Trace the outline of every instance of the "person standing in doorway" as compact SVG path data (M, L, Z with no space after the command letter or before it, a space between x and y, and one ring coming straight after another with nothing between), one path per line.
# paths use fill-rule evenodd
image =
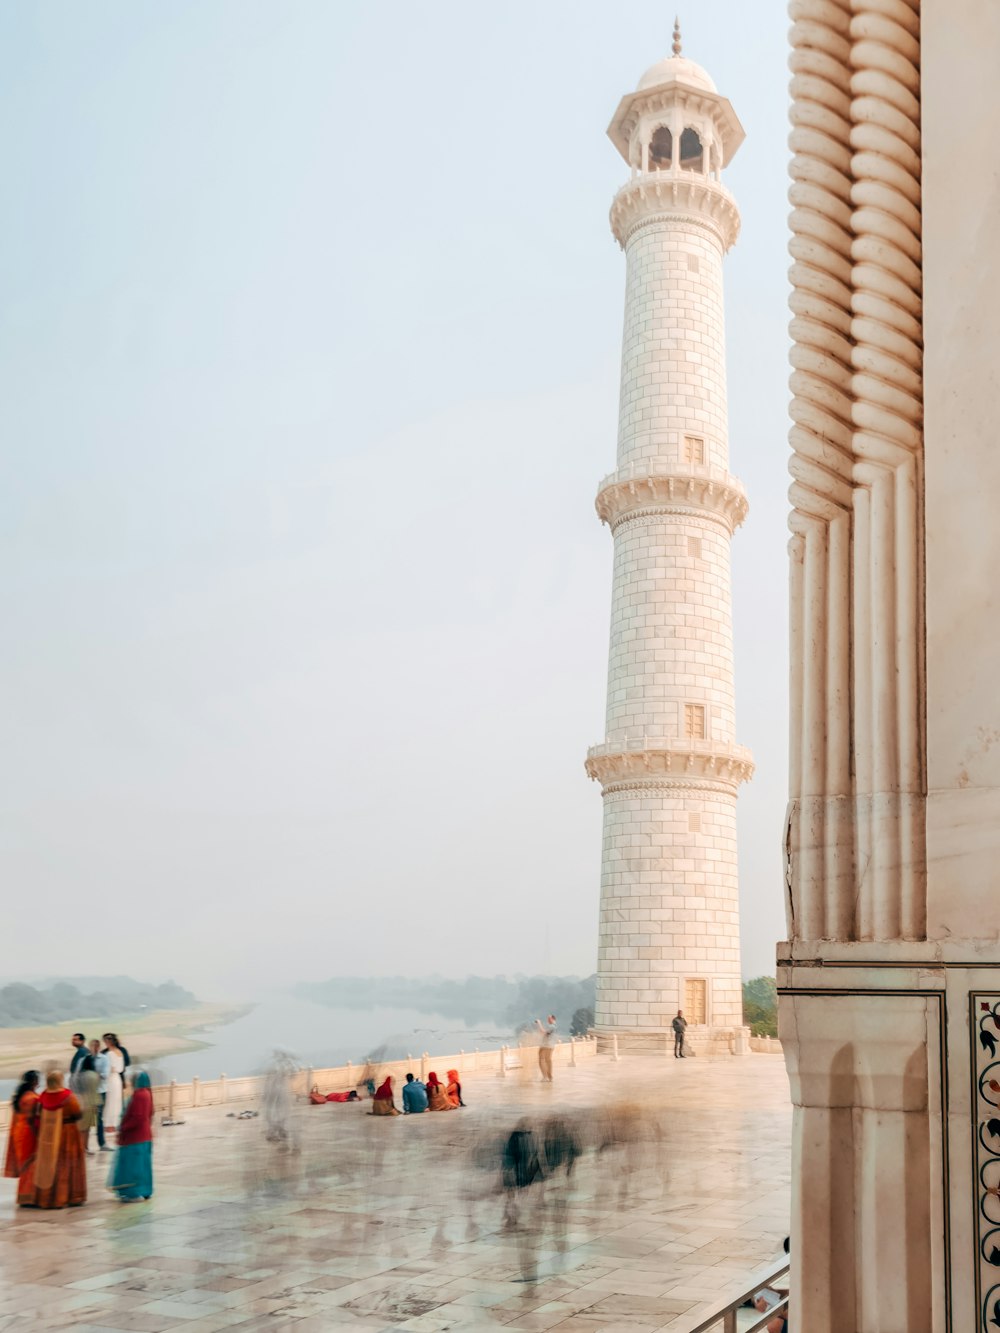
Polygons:
M685 1032L687 1026L687 1022L684 1017L682 1010L678 1010L676 1017L672 1021L672 1027L674 1034L674 1054L675 1058L685 1058L684 1049Z
M535 1019L537 1028L541 1035L541 1042L538 1055L540 1072L543 1081L553 1082L552 1066L556 1027L556 1017L550 1013L544 1026L539 1019Z

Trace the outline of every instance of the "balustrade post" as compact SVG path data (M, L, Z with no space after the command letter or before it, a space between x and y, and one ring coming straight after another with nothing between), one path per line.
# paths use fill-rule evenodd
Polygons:
M173 1120L175 1111L176 1080L171 1079L168 1092L168 1119Z
M613 1038L612 1061L617 1062L620 1060L618 1045L618 1034L613 1032Z
M305 1095L308 1096L311 1092L314 1082L314 1071L312 1067L307 1068L306 1086Z
M200 1081L197 1075L192 1078L192 1107L195 1108L199 1106L199 1093Z
M421 1054L421 1081L426 1082L428 1055L426 1051Z
M570 1067L576 1067L576 1039L572 1035L570 1038L570 1058L569 1063Z
M506 1045L502 1045L500 1051L499 1077L506 1077L507 1072L506 1061L507 1049L508 1049Z
M221 1073L219 1078L220 1086L221 1103L226 1105L227 1097L226 1073Z

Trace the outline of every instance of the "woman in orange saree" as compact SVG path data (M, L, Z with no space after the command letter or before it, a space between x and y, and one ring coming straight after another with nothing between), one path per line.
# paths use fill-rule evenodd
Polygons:
M73 1093L63 1086L63 1076L59 1071L47 1074L46 1088L38 1100L38 1136L35 1166L35 1206L46 1209L82 1205L87 1199L86 1162L81 1138L77 1125L83 1115L81 1104Z
M18 1179L17 1201L20 1206L35 1207L35 1189L34 1172L37 1141L36 1110L38 1099L37 1090L41 1075L35 1071L27 1071L24 1076L12 1099L12 1116L5 1159L4 1176Z
M461 1093L461 1085L458 1070L452 1069L447 1071L448 1084L446 1090L446 1096L451 1106L456 1109L464 1105Z

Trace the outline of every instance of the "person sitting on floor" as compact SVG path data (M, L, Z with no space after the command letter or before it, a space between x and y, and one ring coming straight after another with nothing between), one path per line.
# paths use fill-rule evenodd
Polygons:
M382 1084L376 1090L373 1100L373 1108L370 1114L380 1116L389 1116L401 1114L395 1106L393 1099L392 1080L391 1076L387 1076Z
M453 1108L464 1107L465 1104L462 1099L462 1093L461 1084L458 1071L454 1069L447 1071L448 1084L446 1090L446 1095Z
M422 1113L428 1109L428 1095L424 1084L411 1073L406 1074L406 1083L402 1091L403 1110L405 1114L415 1114Z
M428 1075L426 1085L429 1107L430 1111L447 1111L454 1108L448 1098L442 1085L435 1072L431 1071Z

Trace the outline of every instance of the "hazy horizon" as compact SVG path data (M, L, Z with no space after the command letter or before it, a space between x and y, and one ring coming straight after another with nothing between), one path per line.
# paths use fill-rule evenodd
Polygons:
M0 607L5 621L1 868L11 965L69 976L97 971L171 978L206 999L339 975L590 975L596 964L602 800L582 768L587 747L603 736L613 544L593 512L597 482L614 467L625 268L606 216L626 169L604 133L619 100L670 46L673 11L641 0L623 12L591 2L479 9L448 0L419 15L403 4L278 6L253 0L92 9L46 0L0 11L0 151L9 202L0 221L0 425L6 484L0 496ZM773 972L775 941L784 937L782 843L787 763L787 87L785 10L705 0L681 14L685 54L705 65L742 120L748 137L725 175L743 213L743 234L726 262L731 470L745 482L751 511L733 546L738 740L753 749L758 770L738 802L744 976Z

